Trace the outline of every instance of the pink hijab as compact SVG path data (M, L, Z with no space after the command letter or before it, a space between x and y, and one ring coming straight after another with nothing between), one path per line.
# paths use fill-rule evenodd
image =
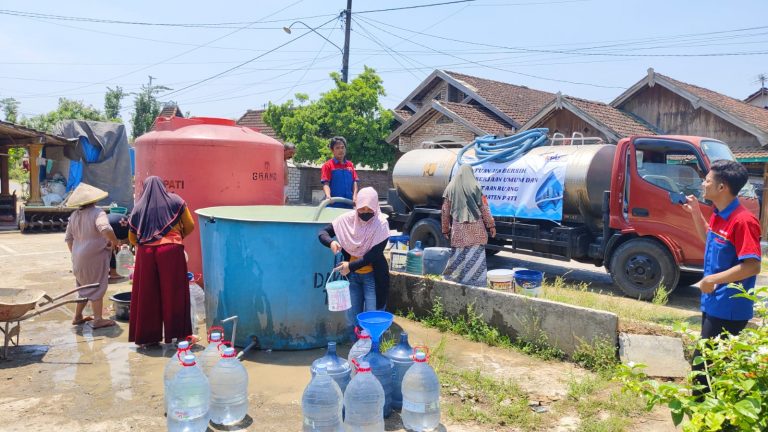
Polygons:
M358 192L355 209L340 216L333 220L332 225L339 243L349 254L355 257L362 257L376 245L389 238L389 228L387 220L380 210L377 191L370 187L365 187ZM374 211L374 217L365 222L357 216L357 209L368 207Z

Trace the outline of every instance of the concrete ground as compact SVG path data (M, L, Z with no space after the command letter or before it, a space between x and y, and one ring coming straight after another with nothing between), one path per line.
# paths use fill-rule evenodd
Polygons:
M127 430L145 431L164 430L162 372L174 348L166 346L143 351L127 341L127 323L121 322L116 327L93 330L87 325L71 326L73 306L68 305L22 323L20 347L9 350L10 360L0 362L0 404L3 413L0 431L104 431ZM437 345L443 336L447 338L446 359L457 367L478 369L492 376L514 380L534 400L555 401L566 396L568 379L589 373L569 363L541 361L515 352L470 342L455 336L441 334L404 319L397 319L394 328L401 327L410 332L412 344ZM309 380L309 364L324 352L317 349L297 352L258 352L247 354L244 363L249 373L250 407L248 420L239 430L268 431L295 431L301 428L300 400L303 389ZM24 234L0 232L0 288L23 288L43 290L49 294L62 293L74 286L70 258L61 233ZM630 430L649 431L673 430L667 411L658 410L637 422ZM463 432L496 430L515 431L514 425L496 429L481 426L452 424L443 414L444 430ZM575 430L572 413L553 413L543 414L554 416L551 430ZM387 431L403 430L398 415L394 414L387 422ZM111 284L109 294L130 290L129 283ZM345 355L348 346L339 350Z

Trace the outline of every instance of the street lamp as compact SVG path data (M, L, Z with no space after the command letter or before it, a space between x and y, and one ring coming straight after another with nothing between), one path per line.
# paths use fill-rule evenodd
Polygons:
M284 26L283 31L288 34L291 34L291 27L298 23L303 25L309 30L315 33L334 46L343 54L344 50L335 43L320 33L314 28L311 27L302 21L295 21L288 26Z
M345 15L346 17L345 44L343 49L325 36L320 33L314 28L311 27L302 21L296 21L287 26L283 27L283 31L288 34L291 34L291 27L295 24L301 24L309 30L318 35L338 49L342 55L342 79L344 83L348 82L349 58L349 44L350 30L351 10L350 12L351 4L351 0L348 0L348 9L341 12L340 16Z

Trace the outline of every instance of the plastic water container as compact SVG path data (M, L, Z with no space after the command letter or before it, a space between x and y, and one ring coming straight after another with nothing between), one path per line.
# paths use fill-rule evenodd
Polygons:
M394 376L392 398L392 409L399 410L402 408L402 401L403 399L401 389L403 377L414 362L412 358L413 350L408 341L408 336L406 332L401 332L399 343L387 351L384 355L391 360L394 366Z
M200 367L206 376L210 377L210 372L219 360L221 356L219 349L219 346L222 341L222 333L217 332L213 332L209 334L208 345L204 351L200 355L199 364L200 362Z
M439 402L440 390L440 385L437 375L427 361L427 355L423 352L417 352L414 358L415 362L408 371L403 379L402 388L403 400L401 418L405 428L413 432L432 431L440 425L440 406Z
M131 274L134 263L134 255L132 254L128 245L122 245L119 252L116 255L116 271L119 275L123 277L127 277Z
M190 347L189 342L186 341L178 342L177 351L168 361L164 369L164 403L166 407L168 405L169 389L170 382L183 367L182 360L184 356L190 353Z
M517 270L514 277L515 285L515 290L526 295L537 297L540 295L543 278L543 272L532 270Z
M328 375L324 364L319 364L316 373L305 389L302 396L303 432L338 432L343 431L342 414L343 398L342 391L333 379Z
M182 358L182 368L171 381L169 385L168 403L166 407L167 419L167 427L169 432L191 432L204 431L208 428L210 401L210 386L207 378L196 364L194 355L188 354Z
M363 362L368 363L373 375L379 382L383 389L385 397L385 402L383 408L383 417L389 417L392 411L392 397L394 385L394 371L392 361L380 353L379 342L374 340L370 352L362 357L361 366Z
M442 275L447 265L450 258L452 249L450 248L436 247L429 247L424 249L423 256L423 274Z
M350 383L344 395L344 406L345 410L344 427L345 432L383 432L385 427L383 412L385 401L384 390L378 380L372 375L370 365L364 361L359 364L358 372Z
M358 340L352 346L348 354L348 361L352 366L351 377L354 377L356 370L353 360L360 361L358 358L368 354L372 345L372 340L368 331L364 329L360 332L356 327L355 331L358 336Z
M205 294L202 288L196 283L194 275L192 272L188 272L187 277L189 281L190 299L190 312L192 333L196 335L198 334L198 323L201 321L205 321Z
M313 362L310 369L313 378L317 373L317 370L322 366L326 368L326 372L338 385L343 393L344 392L351 379L351 370L350 363L337 355L337 346L336 342L329 342L326 354Z
M490 284L490 288L495 290L506 291L513 291L514 287L514 270L504 269L496 269L487 271L487 278Z
M422 275L423 273L423 252L422 245L421 241L416 241L415 247L409 250L407 255L406 266L406 272L411 274Z
M210 421L216 424L228 426L240 423L246 416L248 409L248 375L246 370L236 357L236 353L234 348L229 347L224 349L221 358L211 371L209 379L211 390Z
M334 312L347 310L351 308L351 298L349 288L349 281L345 278L332 281L334 274L338 273L335 270L330 273L325 286L327 295L329 312L330 311Z

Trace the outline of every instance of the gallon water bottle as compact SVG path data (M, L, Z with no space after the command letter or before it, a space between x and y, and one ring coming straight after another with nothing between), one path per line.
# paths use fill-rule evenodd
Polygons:
M423 252L422 245L421 241L415 241L415 247L409 250L407 254L406 265L406 272L411 274L422 275L423 273Z
M190 298L190 311L192 330L193 335L198 335L198 323L205 320L205 295L203 289L196 283L194 275L192 272L188 272L187 277L189 282Z
M370 335L368 331L364 329L358 332L357 328L355 329L358 339L349 351L348 358L349 363L352 364L351 377L354 377L356 370L353 360L359 361L358 357L364 356L366 354L370 351L372 345L372 341Z
M392 407L392 396L394 384L394 375L393 364L391 360L380 353L379 342L374 340L369 353L362 357L362 362L368 363L373 375L376 377L382 386L385 396L385 402L383 408L383 416L388 418L391 413Z
M343 395L338 385L328 374L324 364L319 364L314 377L305 389L302 396L303 432L343 432L342 413Z
M344 427L345 432L381 432L385 430L383 411L385 400L384 390L378 380L372 375L370 365L364 361L359 364L358 372L348 386L344 396L344 406L345 410Z
M131 274L134 263L134 257L130 250L130 247L127 245L122 245L119 252L116 255L116 269L117 274L123 277L127 277Z
M321 364L325 366L327 374L337 383L343 394L351 378L351 368L348 361L338 357L337 352L337 346L336 342L329 342L326 355L315 360L312 364L310 370L313 378L316 374L318 368Z
M412 358L413 352L413 348L409 345L407 332L401 332L400 337L400 342L385 353L385 356L391 360L394 366L394 376L392 398L392 409L399 410L402 408L402 396L401 387L403 378L405 374L414 362Z
M211 388L210 421L216 424L228 426L240 423L246 416L248 409L248 375L246 370L237 358L234 348L229 347L224 349L221 358L211 371L209 379Z
M190 349L189 342L186 341L178 342L177 351L168 361L164 369L164 395L165 405L167 408L169 393L169 385L172 380L183 367L182 360L185 355L190 354Z
M210 372L219 360L221 356L219 349L219 346L222 341L222 334L218 332L212 332L209 336L208 345L204 351L200 354L200 367L206 376L210 377Z
M182 368L170 382L169 387L168 405L166 406L167 418L167 427L169 432L199 432L206 431L209 422L210 392L209 381L196 364L194 355L188 354L182 358Z
M402 390L403 399L401 417L404 427L409 430L416 432L429 431L435 430L440 425L440 409L439 404L440 386L438 378L431 366L427 362L427 356L423 351L415 354L415 362L403 377Z

